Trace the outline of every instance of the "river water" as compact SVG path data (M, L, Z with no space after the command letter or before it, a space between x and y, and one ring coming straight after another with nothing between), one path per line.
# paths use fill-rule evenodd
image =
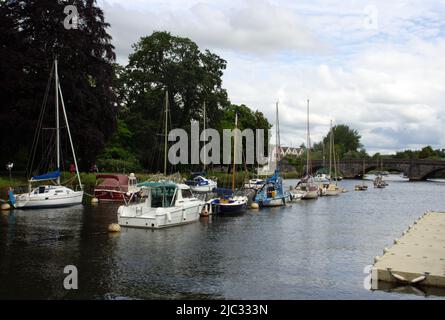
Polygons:
M382 254L382 248L390 246L413 221L427 210L445 210L445 182L408 182L396 177L385 190L371 188L364 192L355 192L352 187L360 181L348 180L340 182L343 187L351 191L338 197L324 197L317 200L305 201L280 208L262 209L231 217L211 216L193 224L159 230L123 229L120 234L107 233L107 225L116 221L116 205L86 205L61 209L2 212L0 216L0 298L53 299L418 299L441 298L442 291L424 295L402 288L373 291L365 289L365 266L372 264L374 256ZM65 290L63 285L65 265L76 265L79 277L79 290ZM295 185L297 180L286 180L286 186Z

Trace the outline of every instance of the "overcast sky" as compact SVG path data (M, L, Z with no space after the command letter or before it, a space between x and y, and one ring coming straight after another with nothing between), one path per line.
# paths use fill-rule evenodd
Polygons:
M368 152L388 153L407 148L419 148L428 144L436 148L445 148L445 1L368 1L326 0L321 1L235 0L210 1L174 0L134 0L130 1L98 0L109 22L119 63L126 64L132 45L142 36L165 30L175 35L188 37L199 45L202 50L209 49L228 61L223 83L233 104L245 104L264 113L270 122L274 123L274 104L279 99L280 109L281 141L283 145L298 146L305 141L306 101L310 99L310 111L312 141L317 141L328 132L330 119L357 129Z

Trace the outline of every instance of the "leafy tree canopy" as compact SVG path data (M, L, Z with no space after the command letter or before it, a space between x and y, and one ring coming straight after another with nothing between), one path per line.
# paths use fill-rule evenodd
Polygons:
M36 126L50 71L55 57L59 59L59 74L72 134L81 168L88 169L104 145L108 137L114 132L116 119L115 104L116 98L112 88L112 83L114 75L111 63L115 58L110 36L107 32L109 24L105 22L102 10L98 8L93 0L75 0L70 3L77 7L79 17L77 29L65 29L63 23L66 16L63 11L68 2L59 0L21 1L8 0L0 2L0 72L0 98L2 105L0 112L0 134L3 138L0 142L0 162L14 160L19 168L24 169ZM54 127L54 89L49 91L47 114L44 123L45 127ZM69 162L73 160L67 154L65 161Z

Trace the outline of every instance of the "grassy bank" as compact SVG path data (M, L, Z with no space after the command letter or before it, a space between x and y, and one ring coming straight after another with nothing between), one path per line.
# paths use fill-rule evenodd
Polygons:
M9 176L0 176L0 191L2 196L4 196L8 187L12 187L15 188L28 185L27 179L24 177L13 177L10 181ZM207 172L207 177L217 179L219 187L223 187L230 188L232 184L232 174L219 172ZM81 180L87 192L91 192L96 184L96 173L81 173ZM242 187L247 180L256 177L252 172L238 172L235 177L235 183L237 187ZM61 181L68 186L74 188L78 185L77 177L67 172L63 172L61 176ZM143 181L157 179L160 174L139 173L135 173L139 182ZM284 179L293 179L301 177L295 172L289 172L281 174ZM188 178L189 174L188 172L186 173L181 173L181 177L184 179Z

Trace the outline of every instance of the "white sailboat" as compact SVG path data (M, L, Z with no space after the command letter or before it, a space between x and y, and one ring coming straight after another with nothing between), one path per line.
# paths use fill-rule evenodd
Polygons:
M56 170L42 175L34 176L29 179L28 193L19 194L15 196L15 207L23 209L30 208L41 208L62 207L76 205L82 203L83 193L83 189L78 168L77 161L71 135L63 98L61 86L59 80L57 58L54 62L55 88L55 103L56 125L56 152L57 166ZM61 185L60 178L60 137L59 104L59 95L63 114L63 118L65 122L75 166L78 181L81 191L75 191L65 186ZM33 183L40 183L44 181L51 181L53 184L42 184L33 188ZM41 130L38 126L37 130Z
M318 186L316 184L312 175L311 168L311 160L310 156L311 146L310 134L309 117L309 100L307 100L307 153L306 174L301 180L295 188L291 193L293 198L309 200L307 199L317 199L320 191Z
M210 192L217 187L217 181L207 178L204 175L206 168L206 159L207 155L206 148L206 138L205 134L206 126L206 107L204 102L203 113L203 123L204 141L203 151L204 157L203 170L202 174L195 175L190 179L186 181L186 184L190 186L191 190L194 192L203 193Z
M330 136L329 143L330 141L329 153L330 151L329 158L329 182L325 189L325 191L324 195L329 196L336 196L342 193L342 190L338 187L337 178L335 181L335 185L332 181L332 178L333 174L338 175L336 167L336 165L335 148L333 130L332 126L332 122L331 120L330 127ZM332 170L332 164L334 168L334 173ZM333 159L333 164L332 162Z

